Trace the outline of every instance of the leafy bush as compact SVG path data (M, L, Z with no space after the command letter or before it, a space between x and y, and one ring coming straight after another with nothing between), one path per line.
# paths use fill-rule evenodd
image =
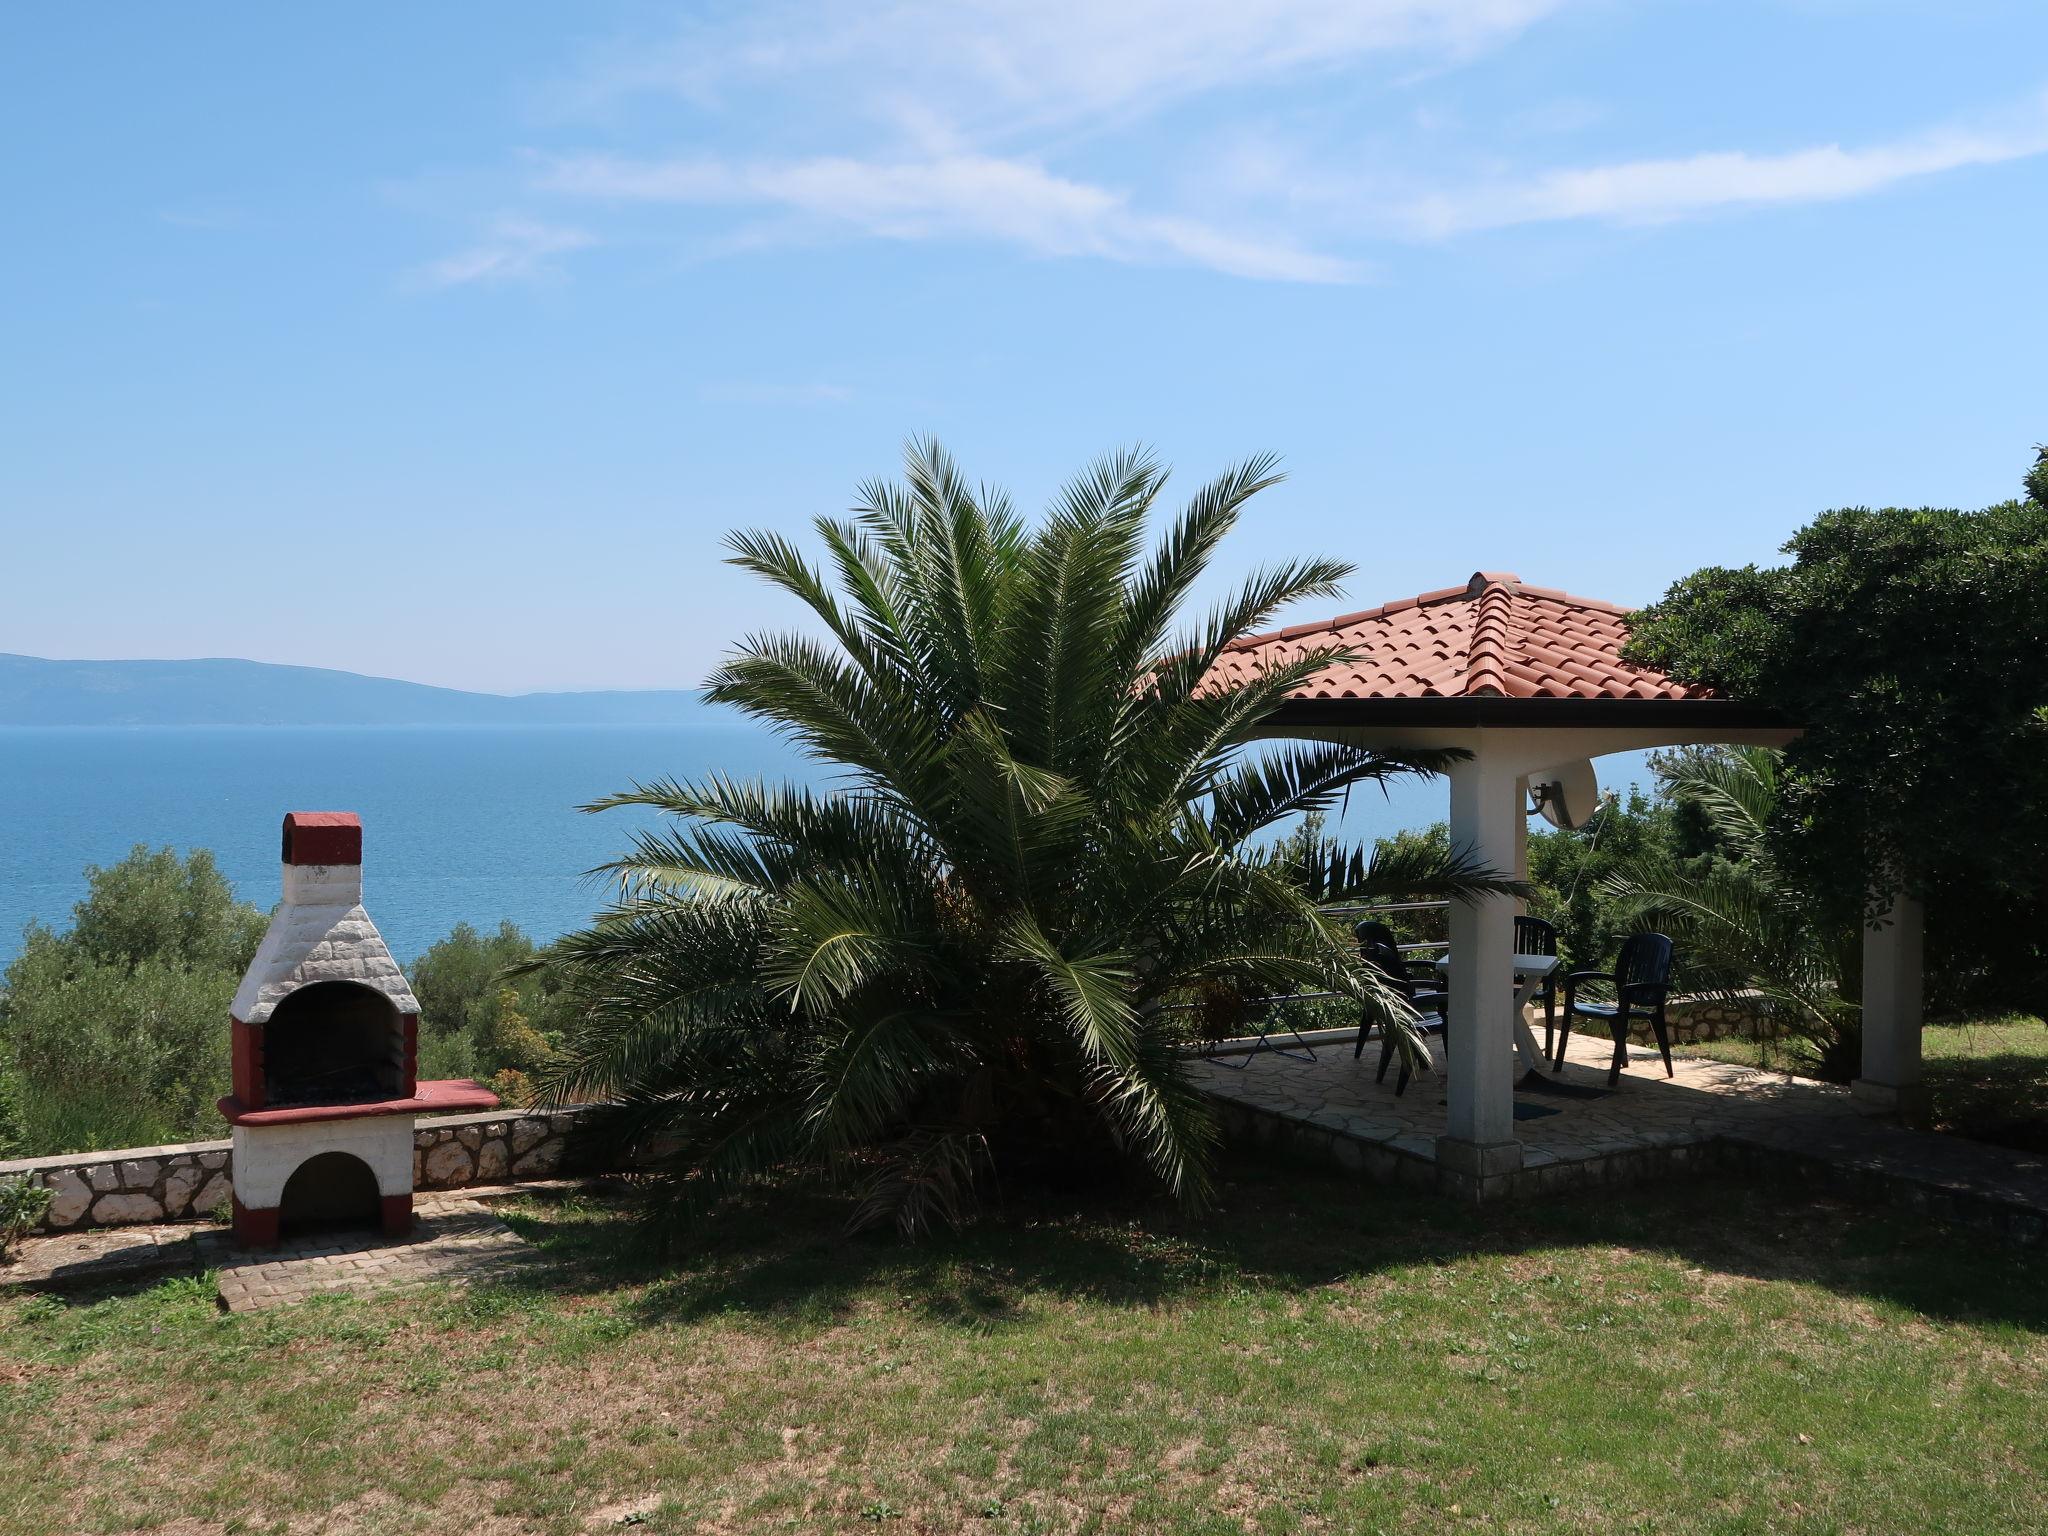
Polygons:
M1573 968L1603 968L1613 961L1622 939L1639 925L1618 905L1606 883L1616 871L1639 859L1673 852L1678 834L1678 820L1668 799L1631 786L1626 797L1609 795L1582 827L1568 830L1545 827L1531 831L1527 850L1531 891L1527 906L1529 913L1552 923L1559 929L1560 950Z
M40 1222L52 1199L52 1191L22 1177L0 1180L0 1260L7 1258L14 1243Z
M1658 928L1672 935L1684 967L1681 984L1756 1014L1803 1043L1811 1059L1804 1064L1839 1082L1853 1077L1860 1058L1859 1014L1855 994L1861 950L1858 925L1809 891L1780 863L1769 831L1779 805L1784 770L1780 754L1763 748L1694 748L1659 756L1657 766L1662 794L1705 831L1710 846L1686 858L1667 848L1641 848L1601 882L1618 916L1635 928Z
M1573 829L1533 828L1529 835L1526 911L1558 926L1561 950L1572 967L1598 967L1611 962L1622 938L1634 929L1605 883L1612 874L1642 854L1673 849L1680 837L1680 818L1675 807L1660 795L1647 795L1633 786L1626 798L1610 795L1583 827ZM1424 828L1402 830L1377 841L1380 858L1450 858L1453 849L1447 822L1438 822ZM1448 913L1442 909L1376 914L1394 930L1399 941L1440 943L1448 940Z
M181 860L175 850L137 845L121 863L88 869L89 894L74 910L72 930L65 941L78 955L97 964L135 966L151 960L188 970L241 976L252 960L269 920L256 906L236 901L232 887L207 850L196 850Z
M490 1078L517 1103L529 1096L526 1080L550 1062L568 1026L570 1003L557 978L532 969L540 951L520 929L508 921L487 937L465 922L424 952L408 970L421 1008L420 1076Z
M2043 449L2026 481L2026 497L1976 511L1930 508L1846 508L1823 513L1785 544L1789 566L1697 570L1632 620L1631 655L1676 676L1778 709L1805 731L1789 748L1769 835L1782 871L1841 923L1882 908L1899 885L1927 901L1930 990L1938 1001L2037 1004L2048 983L2048 672L2040 665L2048 646L2048 451Z
M66 934L31 923L21 953L6 971L6 994L0 1001L0 1127L29 1155L178 1141L218 1130L213 1102L228 1089L230 1041L226 1021L235 986L253 954L267 920L259 909L238 902L208 853L197 850L188 857L138 846L124 862L88 871L89 891Z

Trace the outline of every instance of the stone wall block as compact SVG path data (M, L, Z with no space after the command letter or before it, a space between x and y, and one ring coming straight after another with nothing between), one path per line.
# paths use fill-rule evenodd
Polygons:
M489 1183L503 1181L507 1176L510 1165L510 1155L507 1143L503 1138L493 1138L483 1142L477 1154L476 1177L479 1182Z
M92 1208L93 1221L103 1225L148 1222L162 1219L164 1212L162 1205L151 1195L139 1193L112 1193L101 1195Z
M52 1202L38 1229L49 1232L170 1219L195 1220L211 1217L233 1194L231 1151L216 1143L179 1147L134 1149L134 1153L85 1153L56 1166L18 1169L52 1192ZM579 1111L517 1113L467 1124L416 1125L412 1168L414 1188L428 1190L556 1177L567 1167L577 1172L597 1172L574 1139Z
M436 1145L424 1158L422 1183L433 1188L446 1188L457 1187L470 1181L474 1171L474 1163L470 1152L458 1142L448 1141Z
M92 1202L93 1193L87 1180L77 1169L54 1169L43 1177L43 1184L53 1192L52 1201L44 1217L45 1225L55 1228L69 1228L85 1216Z
M554 1173L560 1166L564 1148L563 1139L556 1137L540 1143L513 1162L511 1171L515 1177L545 1177Z
M227 1172L216 1172L210 1176L194 1198L191 1207L194 1214L209 1216L232 1197L232 1182Z
M192 1198L206 1179L205 1170L194 1163L174 1168L163 1181L161 1200L165 1213L170 1216L183 1216L190 1207Z

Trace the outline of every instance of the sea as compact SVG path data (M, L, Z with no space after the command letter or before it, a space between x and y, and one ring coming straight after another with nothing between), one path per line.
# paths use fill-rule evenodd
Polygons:
M31 920L64 930L87 887L87 867L115 863L136 846L209 849L241 898L267 910L279 900L279 827L289 810L349 810L363 817L365 904L401 963L409 962L462 921L488 931L507 919L542 943L584 924L606 899L607 885L593 870L624 852L633 828L658 819L634 808L587 815L577 807L638 782L713 774L830 786L831 770L808 762L757 726L737 723L675 726L0 728L0 966L12 959ZM1442 780L1408 780L1391 789L1355 789L1335 831L1364 840L1446 817L1448 792ZM1603 788L1647 777L1637 757L1603 763Z

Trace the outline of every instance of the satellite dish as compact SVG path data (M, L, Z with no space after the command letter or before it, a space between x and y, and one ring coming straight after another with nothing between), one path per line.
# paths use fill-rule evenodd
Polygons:
M1599 802L1597 781L1591 761L1580 759L1530 775L1530 787L1534 802L1533 810L1555 827L1567 830L1579 828L1591 818Z

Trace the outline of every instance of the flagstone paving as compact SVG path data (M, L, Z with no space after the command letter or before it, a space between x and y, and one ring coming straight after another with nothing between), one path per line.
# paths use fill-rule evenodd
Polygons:
M1859 1116L1846 1088L1710 1060L1679 1057L1668 1080L1657 1052L1631 1047L1629 1067L1614 1090L1595 1097L1564 1097L1518 1090L1515 1135L1524 1145L1524 1168L1583 1162L1625 1153L1705 1144L1725 1134L1767 1123L1817 1116ZM1444 1081L1440 1075L1416 1076L1405 1094L1396 1095L1393 1071L1384 1084L1376 1083L1377 1046L1354 1061L1349 1041L1317 1045L1312 1063L1264 1052L1239 1069L1207 1061L1199 1069L1205 1090L1227 1101L1408 1156L1434 1161L1436 1140L1445 1133ZM1612 1042L1573 1035L1560 1081L1596 1092L1605 1088Z
M27 1239L12 1262L0 1266L0 1287L71 1289L129 1282L145 1276L215 1274L221 1303L231 1311L255 1310L332 1292L358 1293L434 1282L460 1284L507 1277L538 1255L477 1198L423 1196L416 1202L414 1232L399 1240L375 1231L341 1231L300 1238L267 1250L239 1250L226 1229L189 1222L96 1230Z
M1633 1047L1617 1088L1604 1093L1612 1042L1573 1036L1559 1080L1593 1094L1571 1098L1517 1089L1515 1135L1523 1144L1523 1169L1510 1177L1513 1195L1626 1179L1710 1164L1774 1178L1823 1183L1856 1199L1904 1206L1936 1218L1992 1229L2024 1244L2048 1241L2048 1157L1905 1128L1868 1114L1843 1087L1681 1054L1668 1080L1656 1051ZM1234 1129L1258 1141L1281 1141L1372 1177L1423 1185L1436 1183L1435 1142L1446 1131L1443 1077L1417 1076L1404 1096L1375 1081L1376 1046L1355 1061L1347 1040L1317 1040L1312 1061L1267 1052L1247 1058L1242 1069L1205 1061L1196 1068L1205 1089L1237 1114Z
M189 1221L93 1229L24 1239L10 1262L0 1265L0 1288L49 1289L102 1284L158 1273L200 1274L234 1250L227 1230Z
M336 1232L288 1242L271 1251L232 1252L219 1263L218 1280L220 1300L229 1311L252 1311L299 1301L321 1294L369 1292L430 1283L462 1284L509 1277L533 1257L535 1251L484 1206L470 1199L420 1203L411 1235L396 1240L374 1232Z

